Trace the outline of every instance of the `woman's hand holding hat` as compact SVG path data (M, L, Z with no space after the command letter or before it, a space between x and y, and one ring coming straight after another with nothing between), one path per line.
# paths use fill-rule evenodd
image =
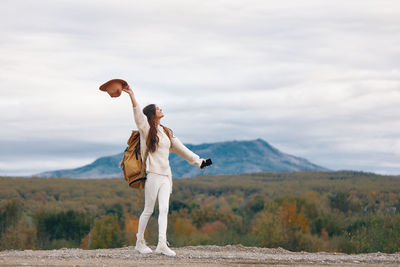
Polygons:
M125 86L123 86L122 91L123 91L129 94L133 94L133 92L129 85L128 84Z
M129 85L125 80L119 79L113 79L108 81L99 87L100 90L103 91L107 92L111 97L119 97L123 91L129 94L132 101L133 107L136 107L137 105L133 92Z
M121 94L124 87L128 86L128 83L125 81L121 79L112 79L100 86L99 89L106 92L112 97L119 97Z

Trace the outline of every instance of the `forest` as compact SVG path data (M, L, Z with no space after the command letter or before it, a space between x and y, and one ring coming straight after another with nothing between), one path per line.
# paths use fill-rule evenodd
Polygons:
M293 251L322 251L352 253L382 252L391 253L400 252L400 177L379 175L370 173L347 171L323 172L307 171L284 173L270 172L236 175L219 175L201 176L189 179L174 179L174 186L170 201L168 224L168 239L172 247L195 245L217 245L240 244L247 246L275 248L280 247ZM144 205L144 192L129 188L123 178L103 179L38 178L0 177L0 249L41 249L80 248L85 249L112 248L135 245L138 220ZM149 245L156 245L158 235L157 206L144 235Z

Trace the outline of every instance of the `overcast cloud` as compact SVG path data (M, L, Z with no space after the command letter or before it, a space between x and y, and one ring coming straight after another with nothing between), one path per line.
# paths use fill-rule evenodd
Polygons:
M129 97L125 94L115 100L98 90L99 85L112 78L123 78L130 83L142 107L150 103L157 103L165 113L162 123L169 126L183 142L194 144L234 140L264 139L282 151L306 158L315 163L331 169L347 169L369 171L385 174L400 174L400 66L400 2L359 0L347 1L187 1L94 1L14 0L1 2L0 34L0 175L26 175L54 169L77 167L89 163L98 157L119 153L123 150L131 129L135 128Z

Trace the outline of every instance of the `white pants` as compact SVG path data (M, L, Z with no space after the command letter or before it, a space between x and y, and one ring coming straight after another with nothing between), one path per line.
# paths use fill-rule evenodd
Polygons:
M138 231L138 236L143 237L145 229L147 225L148 221L154 210L155 203L158 196L159 210L159 215L158 219L159 229L159 238L166 238L167 224L167 220L169 204L170 190L170 182L168 176L151 173L147 173L147 179L145 185L145 206L139 220Z

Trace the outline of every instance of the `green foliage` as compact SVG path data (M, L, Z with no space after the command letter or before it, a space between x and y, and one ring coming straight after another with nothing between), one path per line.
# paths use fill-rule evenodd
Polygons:
M90 222L84 213L71 210L66 211L56 212L42 211L38 211L34 216L37 232L37 243L38 247L48 249L53 247L57 244L56 248L60 245L68 247L75 247L79 246L81 239L90 231Z
M331 207L339 210L345 213L347 213L350 207L349 195L348 191L347 193L342 192L338 192L335 196L330 197Z
M255 199L253 199L255 200L251 202L250 206L250 210L254 213L256 213L264 209L264 199L263 199L259 197Z
M123 229L124 227L125 221L125 217L122 205L119 203L114 203L111 205L106 205L104 208L106 216L107 215L115 215L117 218L120 228Z
M15 227L20 219L22 214L21 204L18 200L12 199L14 200L8 200L2 203L1 207L0 208L0 237L6 232L9 227Z
M192 203L189 205L184 202L178 200L172 199L170 204L169 211L170 215L173 211L178 211L182 209L187 209L190 214L191 212L191 211L195 209L199 209L200 207L201 206L195 203Z
M32 225L21 219L16 226L12 226L8 228L3 234L0 240L0 249L35 249L36 237L36 228Z
M311 228L312 228L312 233L316 234L321 235L323 231L327 231L325 232L331 237L336 235L341 235L345 229L345 217L339 213L334 211L333 211L329 213L322 212L324 213L319 214L319 216L313 220Z
M190 179L178 179L174 181L174 188L170 204L168 223L168 238L172 246L241 244L249 246L280 247L295 251L338 251L353 253L380 251L385 252L398 252L400 248L400 176L382 176L369 173L340 171L330 172L259 173L242 175L203 176ZM144 206L144 194L139 195L137 190L130 189L122 179L13 178L0 176L0 249L8 249L78 247L89 249L115 247L134 244L138 220ZM148 242L155 245L158 237L157 209L150 219L145 235Z
M24 219L21 202L18 200L13 199L13 200L4 201L0 207L0 249L30 249L34 248L34 244L36 240L36 232L35 228L28 224Z
M194 210L192 213L192 219L196 227L200 228L202 226L207 222L211 222L216 220L217 216L216 211L214 207L210 205L206 205L208 206L203 206L199 208Z
M343 252L352 253L366 253L380 251L391 253L398 252L400 248L400 214L392 215L384 214L378 213L380 214L368 214L357 218L353 220L348 224L344 238L342 241L341 246Z
M278 214L266 210L261 212L255 216L253 223L252 232L255 238L255 246L268 247L273 248L281 246L285 239L285 233L280 224L280 219Z
M87 248L93 249L104 248L112 248L121 247L124 241L121 229L119 225L117 216L113 215L106 215L99 218L94 221L94 226L90 232L87 237L83 242L82 247Z

